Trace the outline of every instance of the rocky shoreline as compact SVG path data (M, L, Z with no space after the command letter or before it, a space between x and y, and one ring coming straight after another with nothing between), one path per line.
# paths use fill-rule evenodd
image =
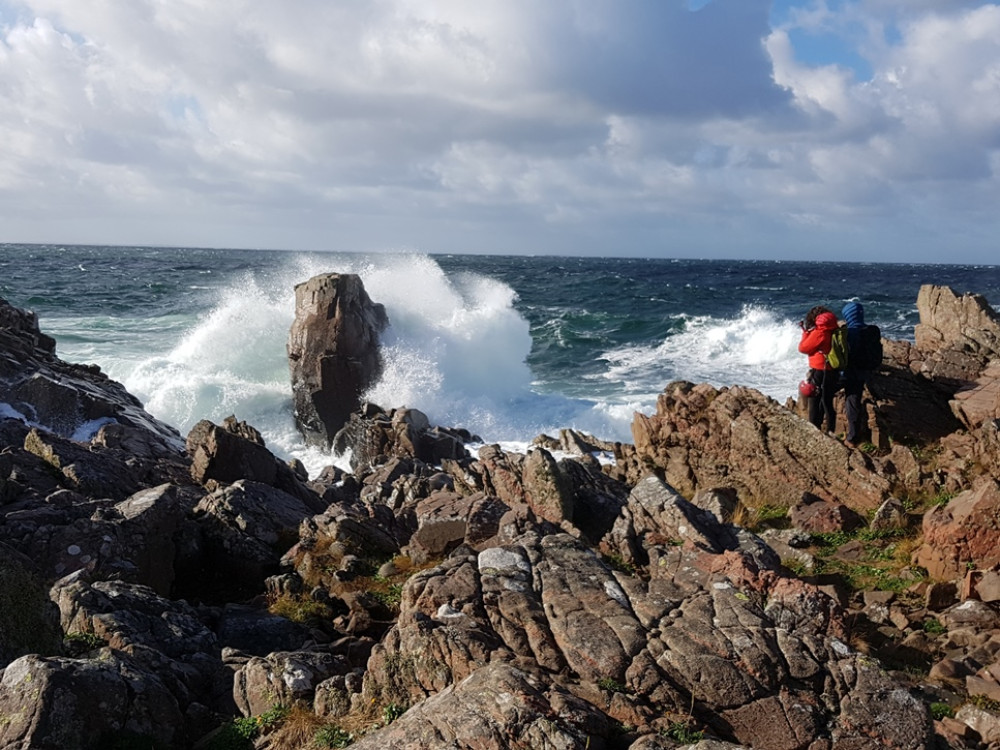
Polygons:
M1000 746L1000 318L982 297L921 287L915 343L886 341L886 359L865 392L872 438L858 451L809 425L797 403L780 404L751 389L678 382L667 385L652 415L635 414L632 444L611 444L567 430L518 455L491 444L469 456L473 436L460 428L432 426L421 412L350 402L379 365L369 346L386 321L362 290L341 286L358 306L337 318L361 348L339 344L347 365L325 361L338 347L293 327L289 355L318 369L292 382L315 442L350 451L352 472L329 467L316 477L273 456L254 427L232 417L217 425L203 420L185 437L146 413L138 401L94 367L62 363L31 312L0 304L0 465L0 746L7 748L597 748L751 747L763 750ZM324 370L347 388L348 406L319 403ZM322 283L303 297L332 303Z

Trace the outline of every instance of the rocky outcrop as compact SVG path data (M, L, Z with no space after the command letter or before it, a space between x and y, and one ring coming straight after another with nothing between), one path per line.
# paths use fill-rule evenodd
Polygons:
M362 394L375 383L382 371L378 337L389 323L384 307L371 301L359 276L333 273L315 277L295 287L295 318L290 331L287 348L290 366L296 424L308 444L329 447L336 433L359 407Z
M264 484L294 496L311 507L314 512L321 512L325 506L314 489L309 488L304 470L279 460L267 449L264 439L255 428L230 416L225 419L222 425L216 425L208 420L202 420L193 427L186 439L186 447L191 459L190 473L194 481L210 488L243 480Z
M100 659L75 659L63 657L44 657L34 654L23 656L6 667L0 680L0 711L8 720L0 723L0 745L7 747L38 748L61 748L65 750L85 750L96 747L112 747L121 742L160 742L169 747L185 747L191 742L183 736L184 717L176 701L156 675L137 669L131 659L122 652L107 650Z
M865 404L868 411L873 444L886 451L899 442L925 444L939 440L962 427L961 421L956 417L949 403L956 391L955 383L930 377L922 371L927 355L906 341L886 341L884 365L870 374L867 380ZM837 402L841 408L839 424L844 425L842 394L838 394Z
M923 542L913 555L914 562L927 569L929 575L938 580L949 580L962 578L968 568L987 569L1000 563L1000 530L996 521L1000 514L1000 484L992 480L982 482L977 488L968 490L929 511L923 518Z
M466 746L466 730L501 738L494 747L537 747L540 717L547 711L562 717L545 728L563 743L607 742L610 722L666 729L671 716L691 716L719 737L758 748L806 748L819 732L856 747L922 747L931 740L931 725L923 706L876 666L846 646L842 616L834 602L813 587L759 568L741 553L714 554L686 547L658 546L649 581L615 574L568 535L515 539L474 556L457 557L411 578L405 587L398 623L374 650L365 679L364 700L399 700L419 707L359 746L420 747ZM525 697L525 710L510 712L498 699L504 692Z
M888 496L891 484L875 470L873 462L863 453L850 449L755 390L742 387L716 389L708 384L670 383L658 399L655 415L636 414L632 426L637 463L662 473L667 482L688 498L701 489L731 487L747 505L795 505L805 492L864 512L878 507Z
M58 578L83 569L100 578L116 578L152 586L165 595L170 591L175 579L175 555L185 523L185 516L194 501L187 488L164 484L154 488L143 489L122 501L96 500L65 489L52 492L38 504L8 511L0 523L0 531L10 545L32 560L42 576L49 579Z
M937 363L944 363L960 352L972 357L990 359L1000 358L1000 316L982 295L974 294L956 295L952 289L946 286L922 285L918 293L916 305L921 319L914 329L915 342L918 349L932 354L932 359ZM958 371L970 372L964 367L957 367Z
M142 429L161 452L176 454L183 449L182 439L176 430L151 416L143 409L142 404L121 385L105 376L96 365L70 365L55 356L55 343L52 338L40 332L36 314L13 307L5 299L0 299L0 391L2 399L21 420L30 426L38 426L61 437L89 440L103 424L113 423Z
M921 442L937 440L962 428L973 430L1000 416L1000 317L980 294L957 295L948 287L923 285L916 300L920 321L914 328L915 345L893 341L886 351L887 366L873 376L868 384L883 431L897 440L915 439Z
M418 410L408 408L384 410L373 404L364 404L334 436L333 450L340 455L349 454L352 471L358 474L366 473L388 456L411 458L427 463L438 464L445 460L465 458L467 454L463 444L479 440L465 430L444 428L431 425L426 415Z

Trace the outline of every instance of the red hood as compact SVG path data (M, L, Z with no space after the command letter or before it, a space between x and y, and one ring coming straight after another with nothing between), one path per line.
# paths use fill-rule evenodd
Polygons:
M835 315L829 312L824 312L817 316L815 322L816 327L820 329L827 329L829 330L836 329L838 325Z

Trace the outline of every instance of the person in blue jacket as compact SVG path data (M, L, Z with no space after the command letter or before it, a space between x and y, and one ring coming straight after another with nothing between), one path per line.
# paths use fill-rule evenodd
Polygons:
M845 395L845 412L847 423L845 442L849 447L858 447L859 443L868 436L868 427L867 412L862 405L862 395L870 373L879 363L870 362L866 350L866 338L870 333L882 338L877 329L869 332L864 317L864 309L861 303L854 301L847 303L842 310L842 317L847 327L848 359L847 367L843 372L843 384Z

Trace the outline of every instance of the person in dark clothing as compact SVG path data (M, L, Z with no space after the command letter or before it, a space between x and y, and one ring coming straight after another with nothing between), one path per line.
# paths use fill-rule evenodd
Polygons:
M828 309L822 306L816 306L811 309L800 325L803 330L798 348L801 353L808 355L810 370L807 379L817 388L817 393L809 398L809 421L817 427L822 429L824 421L828 432L835 432L836 416L833 404L834 395L838 387L839 376L837 371L831 368L826 359L826 355L830 352L832 335L838 326L836 316Z
M864 346L863 336L866 328L862 303L851 301L842 308L842 315L847 327L847 338L849 355L847 368L843 371L843 384L845 392L845 408L847 423L845 442L849 447L857 447L861 441L869 436L868 427L867 410L863 408L862 397L866 382L871 372L864 358L855 353L861 352Z

